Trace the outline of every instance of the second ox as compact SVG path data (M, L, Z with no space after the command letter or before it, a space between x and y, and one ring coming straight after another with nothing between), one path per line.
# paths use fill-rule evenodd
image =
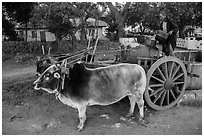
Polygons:
M139 110L140 116L139 121L143 121L144 115L144 103L143 96L146 86L146 77L144 69L140 66L136 64L120 64L103 67L92 69L86 68L83 63L76 63L70 68L65 71L63 68L55 64L46 69L40 77L34 82L36 91L41 89L50 93L56 94L57 98L62 102L67 105L77 109L80 122L78 126L78 131L83 130L86 119L86 112L87 106L96 105L109 105L119 101L127 95L130 101L130 109L127 115L128 117L132 116L134 111L135 105L137 103Z
M40 76L47 68L53 64L52 62L61 62L65 59L69 57L68 55L61 55L57 56L44 58L42 57L37 57L36 66L36 76ZM81 58L82 61L85 61L90 62L92 57L91 53L90 55L89 53L86 59L86 57ZM93 55L93 57L92 61L94 61L95 55Z

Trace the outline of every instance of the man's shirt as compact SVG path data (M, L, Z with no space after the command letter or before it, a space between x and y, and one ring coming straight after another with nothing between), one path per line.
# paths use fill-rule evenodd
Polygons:
M163 22L162 23L162 27L163 31L167 32L167 22L165 21Z

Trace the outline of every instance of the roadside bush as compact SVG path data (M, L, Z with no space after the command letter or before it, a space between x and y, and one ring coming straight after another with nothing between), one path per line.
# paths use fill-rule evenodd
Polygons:
M2 54L2 61L8 60L15 57L13 56L15 55L9 54L5 54L3 51Z
M41 46L44 45L45 47L45 49L47 49L48 43L44 42L30 42L14 41L5 41L7 42L2 42L2 52L5 54L17 55L17 53L20 54L42 54L42 51Z
M51 47L51 52L52 54L61 53L66 53L71 51L74 50L70 41L67 41L63 40L58 43L54 41L55 42L32 42L14 41L3 41L2 44L2 53L3 51L4 55L8 55L10 54L16 56L14 55L21 54L34 54L41 55L43 54L42 49L42 45L44 45L45 54L47 54L49 50L49 47ZM76 46L79 47L80 43L78 42L75 42ZM84 47L86 47L85 44L82 44L81 42L81 45L84 45Z
M34 60L32 59L36 57L32 54L20 54L18 53L15 57L15 61L18 62L22 63L23 62L29 61L30 60Z
M48 51L48 46L51 44L48 42L31 42L15 41L4 41L6 42L2 42L2 61L8 60L14 58L17 62L21 62L30 59L29 55L42 55L42 45L44 45L45 51L46 54Z
M73 48L71 41L63 40L62 39L59 43L55 42L33 42L15 41L3 41L2 44L2 60L4 61L15 57L15 60L21 61L20 62L27 58L31 58L27 55L42 56L43 54L42 49L42 45L44 45L45 56L46 54L47 56L49 49L50 46L51 48L51 54L60 54L67 53L87 48L87 43L83 42L77 41L74 42L75 46ZM117 43L111 42L108 40L99 40L97 47L97 51L100 50L109 50L119 46L121 44ZM92 41L90 45L94 47L96 41Z

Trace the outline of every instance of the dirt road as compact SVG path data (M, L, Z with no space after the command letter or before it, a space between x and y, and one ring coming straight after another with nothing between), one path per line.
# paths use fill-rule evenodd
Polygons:
M78 124L78 115L75 109L64 105L60 101L55 99L54 95L51 95L43 91L34 91L32 83L36 79L35 74L35 66L27 66L23 68L11 68L8 66L3 66L2 79L2 135L19 135L23 134L34 135L47 135L60 134L58 135L82 134L113 135L119 134L124 135L124 134L153 135L159 134L172 135L178 135L182 134L189 135L195 134L202 135L202 101L201 90L197 91L198 95L196 99L193 99L187 102L183 102L180 107L176 106L174 108L164 111L155 111L145 106L145 119L148 123L146 127L138 123L138 108L135 109L135 117L128 119L124 117L127 113L129 108L129 102L127 98L124 99L119 102L109 106L94 106L88 107L87 114L87 120L85 128L82 132L77 132L76 128Z

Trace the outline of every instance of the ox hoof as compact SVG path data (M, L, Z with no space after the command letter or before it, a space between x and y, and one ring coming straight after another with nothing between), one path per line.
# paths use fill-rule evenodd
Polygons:
M130 118L133 117L133 113L128 113L126 116L126 118Z
M79 132L83 130L84 125L79 124L77 128L78 132Z
M139 117L138 121L139 121L140 124L146 127L147 127L147 123L145 122L144 118Z

